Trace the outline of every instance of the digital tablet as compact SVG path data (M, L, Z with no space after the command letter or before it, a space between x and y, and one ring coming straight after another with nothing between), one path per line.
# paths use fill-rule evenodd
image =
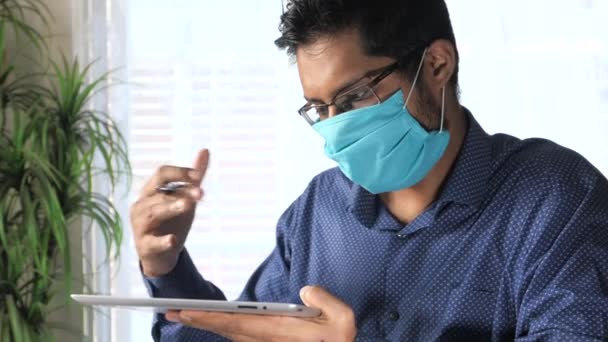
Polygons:
M296 304L282 303L258 302L225 301L211 300L184 299L162 298L143 298L121 297L102 295L71 294L72 299L82 304L94 306L106 306L132 308L148 308L158 312L164 313L168 310L190 310L223 312L264 315L307 317L315 317L320 315L320 310L318 309Z

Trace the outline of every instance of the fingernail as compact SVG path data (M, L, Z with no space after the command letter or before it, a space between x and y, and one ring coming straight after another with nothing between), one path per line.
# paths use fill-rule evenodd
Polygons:
M166 246L167 248L171 248L173 247L175 243L174 242L175 237L172 235L170 235L166 240Z
M183 314L181 314L180 317L182 322L188 322L188 323L192 322L192 318L190 316Z
M169 312L165 314L165 319L172 322L179 322L179 315L175 313L171 312Z
M306 299L307 294L310 288L310 286L305 286L301 288L300 292L300 296L302 299Z

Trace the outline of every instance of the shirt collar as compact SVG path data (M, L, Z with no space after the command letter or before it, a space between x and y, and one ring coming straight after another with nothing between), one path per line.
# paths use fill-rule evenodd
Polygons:
M491 144L490 137L477 122L469 111L463 107L468 123L468 128L458 157L435 204L430 208L434 210L442 204L453 202L477 208L483 197L491 170ZM388 219L390 215L379 201L379 197L370 193L359 185L352 183L349 199L348 209L363 226L376 230L397 230L403 228L397 221ZM433 215L426 213L417 218L423 221L432 220ZM424 225L429 225L433 222L428 222Z
M461 204L477 208L484 196L491 171L492 150L490 137L478 123L467 109L463 107L468 121L468 129L458 157L447 179L438 199L439 203L455 202Z

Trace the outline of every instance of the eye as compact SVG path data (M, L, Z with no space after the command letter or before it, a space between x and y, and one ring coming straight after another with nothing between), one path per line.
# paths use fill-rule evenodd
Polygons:
M321 121L329 117L329 111L327 106L320 106L315 108L317 113L318 119L317 121Z
M363 100L372 95L370 89L367 87L362 87L362 88L355 90L353 94L352 92L351 99L351 101L358 101Z
M376 99L372 92L370 88L366 87L360 87L362 88L355 89L341 96L336 100L336 104L340 109L343 112L365 107L377 103Z
M320 106L315 108L319 116L327 116L328 114L328 110L327 106Z
M352 103L353 102L346 98L344 102L337 102L336 105L339 108L340 112L345 112L350 111L354 109L354 108Z

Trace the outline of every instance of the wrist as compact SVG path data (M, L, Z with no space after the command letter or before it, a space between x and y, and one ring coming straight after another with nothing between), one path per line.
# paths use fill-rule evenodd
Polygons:
M179 254L169 257L159 258L153 259L155 260L140 259L140 264L141 270L145 277L152 278L157 278L162 277L168 274L175 269L179 258Z

